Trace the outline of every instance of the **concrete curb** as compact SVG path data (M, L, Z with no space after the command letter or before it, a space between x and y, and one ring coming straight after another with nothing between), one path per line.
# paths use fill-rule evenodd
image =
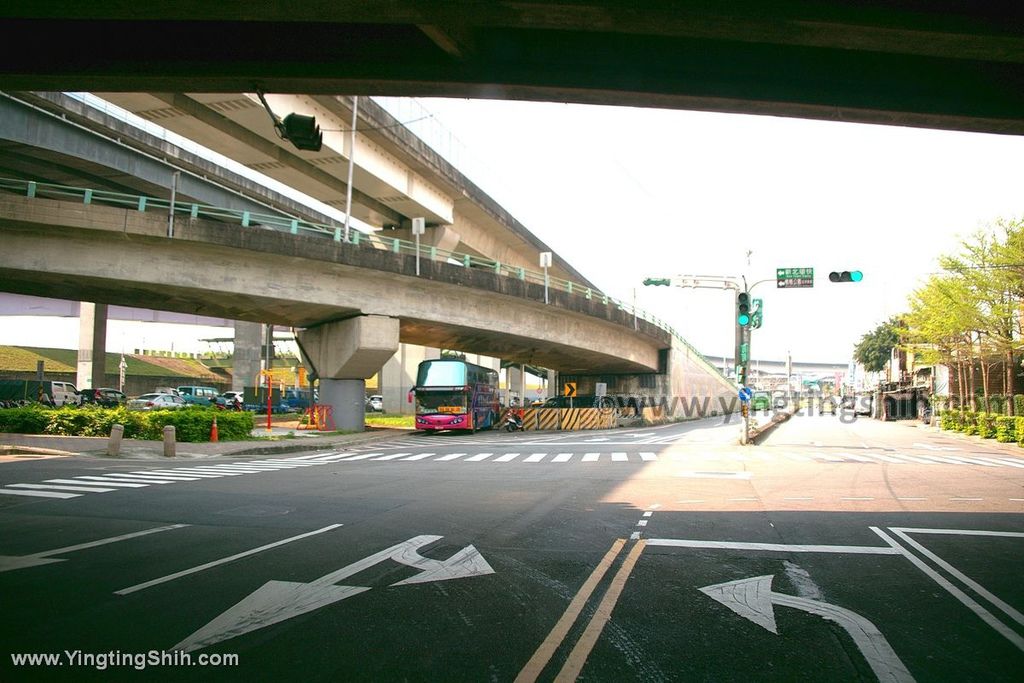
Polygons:
M749 443L752 445L757 445L757 440L763 436L767 435L779 425L789 420L799 409L788 412L776 413L768 424L762 426L757 429L752 431L749 437Z

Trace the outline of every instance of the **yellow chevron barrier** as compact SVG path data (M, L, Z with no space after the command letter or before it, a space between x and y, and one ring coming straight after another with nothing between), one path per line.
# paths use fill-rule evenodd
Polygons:
M556 408L526 408L521 410L524 430L559 430L566 431L608 429L614 426L615 422L614 412L593 408L560 409ZM507 408L502 414L501 423L508 412Z

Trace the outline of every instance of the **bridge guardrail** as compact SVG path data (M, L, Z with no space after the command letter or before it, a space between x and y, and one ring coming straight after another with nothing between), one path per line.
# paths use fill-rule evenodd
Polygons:
M340 226L319 224L278 215L264 214L180 201L172 202L167 199L18 179L0 178L0 189L31 198L74 199L86 204L98 204L133 209L141 212L156 211L173 212L175 216L193 219L202 218L228 223L236 223L243 228L262 227L291 233L316 235L343 242L343 231ZM693 352L695 358L710 371L731 382L719 369L709 362L667 322L629 303L619 300L591 287L542 273L469 254L449 251L421 244L418 250L421 257L467 268L491 269L497 274L536 284L546 284L551 289L612 305L669 333ZM355 247L387 250L397 254L416 255L416 242L351 230L349 243Z

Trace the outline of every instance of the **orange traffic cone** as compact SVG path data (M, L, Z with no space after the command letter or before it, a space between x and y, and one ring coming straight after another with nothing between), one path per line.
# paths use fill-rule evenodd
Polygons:
M217 420L214 416L211 429L210 436L210 441L215 443L219 441L219 436L218 431Z

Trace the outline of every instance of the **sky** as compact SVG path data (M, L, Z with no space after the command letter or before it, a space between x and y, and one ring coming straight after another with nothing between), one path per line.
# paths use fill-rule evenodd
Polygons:
M638 305L666 320L711 359L732 355L734 294L725 290L643 287L642 279L680 274L744 276L753 287L753 295L764 299L764 326L753 332L752 359L781 360L790 352L794 361L846 363L859 336L906 308L907 297L924 276L937 270L937 257L957 250L960 240L1000 218L1024 217L1020 159L1024 158L1024 137L698 112L544 103L426 99L404 104L398 117L431 143L430 132L449 135L441 153L457 152L456 166L582 274L610 294ZM78 321L35 321L31 325L3 325L0 342L75 347ZM197 339L214 336L210 330L175 332L149 325L108 335L108 350L133 349L153 339L173 340L178 350L203 350ZM811 289L777 290L773 278L777 267L813 267L816 285ZM862 283L829 283L829 271L857 269L865 274ZM37 327L51 343L26 341Z

